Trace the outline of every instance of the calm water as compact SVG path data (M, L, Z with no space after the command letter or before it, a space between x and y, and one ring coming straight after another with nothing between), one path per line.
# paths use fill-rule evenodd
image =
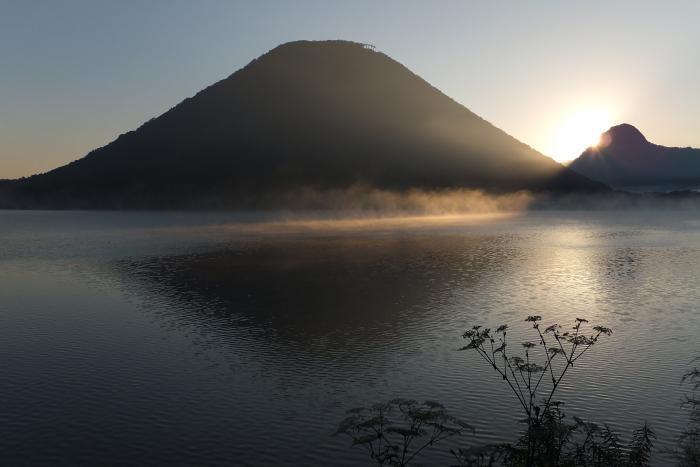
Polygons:
M251 218L219 214L56 212L0 212L0 458L5 465L80 464L261 465L366 465L366 456L345 439L331 437L345 409L395 397L441 400L452 412L475 426L476 435L439 445L423 459L428 464L449 464L448 447L514 440L519 428L516 400L476 355L456 351L466 326L508 323L519 340L528 330L521 321L527 314L542 314L547 322L566 323L579 315L616 331L580 361L560 394L568 413L610 424L626 433L647 419L659 435L659 449L670 449L688 417L679 405L683 392L678 381L700 351L700 216L693 213L534 213L508 218L429 220L425 221L251 223ZM669 458L657 453L656 465L665 465Z

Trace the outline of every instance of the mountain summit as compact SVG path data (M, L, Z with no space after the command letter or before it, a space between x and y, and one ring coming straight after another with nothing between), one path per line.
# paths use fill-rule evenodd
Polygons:
M601 135L601 141L604 146L610 147L613 145L630 149L635 148L644 148L650 144L641 132L635 126L624 123L612 127Z
M650 143L637 128L628 124L621 124L611 128L601 136L601 142L598 146L589 148L570 164L569 168L585 176L618 188L656 190L667 190L700 187L700 150L691 148L666 147Z
M273 204L287 194L304 190L342 189L358 185L394 190L456 188L479 188L499 192L525 189L539 191L598 191L606 188L565 168L503 132L440 92L396 61L366 45L344 41L300 41L280 45L223 80L207 88L154 119L79 160L46 173L2 185L0 206L65 208L249 207Z

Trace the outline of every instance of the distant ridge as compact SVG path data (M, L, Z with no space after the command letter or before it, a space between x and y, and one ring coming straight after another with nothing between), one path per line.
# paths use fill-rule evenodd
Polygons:
M649 142L637 128L628 124L621 124L611 128L602 135L600 146L589 148L570 164L569 168L587 177L610 185L617 188L656 191L666 191L700 187L700 149L671 147L660 146Z
M286 194L304 190L342 189L359 184L388 190L460 188L477 188L497 192L520 190L559 192L600 192L608 188L561 166L459 105L397 62L363 44L344 41L299 41L281 45L224 79L183 101L172 109L79 160L46 173L0 185L0 208L157 208L264 207L284 204Z

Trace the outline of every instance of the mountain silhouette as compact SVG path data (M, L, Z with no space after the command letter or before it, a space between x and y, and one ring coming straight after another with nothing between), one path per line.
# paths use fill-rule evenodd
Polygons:
M637 128L628 124L621 124L611 128L602 135L600 144L596 147L589 147L568 167L585 176L617 188L662 190L700 187L700 149L671 147L660 146L649 142Z
M396 61L366 45L344 41L300 41L280 45L223 80L207 88L154 119L76 161L43 174L0 184L0 206L27 208L151 208L174 207L256 207L283 203L286 194L305 189L322 191L360 185L390 190L460 188L477 188L498 192L521 190L561 192L607 190L605 186L572 172L512 137L450 99Z

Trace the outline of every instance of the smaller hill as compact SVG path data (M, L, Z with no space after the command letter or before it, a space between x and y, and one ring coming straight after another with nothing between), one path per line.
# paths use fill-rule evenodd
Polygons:
M700 149L672 147L666 147L649 142L639 130L630 124L622 124L612 127L602 135L600 144L596 147L590 147L571 163L569 168L591 179L602 182L616 188L633 190L666 191L700 187Z

